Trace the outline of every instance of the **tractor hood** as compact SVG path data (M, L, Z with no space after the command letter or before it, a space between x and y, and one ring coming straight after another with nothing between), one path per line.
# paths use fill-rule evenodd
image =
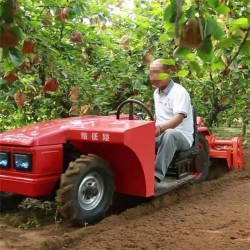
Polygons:
M143 126L148 123L152 123L151 121L149 122L138 120L128 120L123 119L117 120L115 116L85 116L87 117L82 117L64 118L41 122L30 125L25 126L21 128L16 129L4 132L5 133L0 134L0 145L21 146L31 147L32 146L52 145L64 143L65 141L73 139L76 140L88 140L93 134L92 140L96 140L98 135L104 137L103 140L108 136L112 136L116 140L120 140L123 133L136 127ZM88 139L84 138L88 135ZM111 141L110 138L107 140Z
M79 129L89 127L94 127L96 121L100 120L101 117L95 116L88 116L84 117L64 118L47 121L40 122L22 127L17 129L11 130L0 134L0 145L12 145L25 146L46 145L59 144L65 142L68 138L69 134L69 130Z

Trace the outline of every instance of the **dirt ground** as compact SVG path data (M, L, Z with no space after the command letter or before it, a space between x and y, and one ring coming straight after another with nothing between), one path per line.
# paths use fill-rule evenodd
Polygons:
M17 249L71 249L75 250L86 249L173 249L179 250L184 249L214 250L233 249L237 250L250 249L250 148L245 153L245 171L231 171L215 179L191 186L186 186L159 197L141 202L133 207L126 205L119 212L117 210L95 225L78 228L70 226L66 223L61 221L53 208L53 203L38 204L33 208L29 204L11 213L3 214L0 219L0 250Z

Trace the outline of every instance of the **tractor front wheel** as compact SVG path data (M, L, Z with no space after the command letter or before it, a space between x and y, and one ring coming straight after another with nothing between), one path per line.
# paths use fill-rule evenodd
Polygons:
M59 211L64 218L73 224L82 226L88 223L93 223L102 219L111 204L114 190L114 180L113 173L107 161L95 155L89 155L87 156L83 155L74 162L71 162L67 170L61 177L60 189L57 192L57 199Z

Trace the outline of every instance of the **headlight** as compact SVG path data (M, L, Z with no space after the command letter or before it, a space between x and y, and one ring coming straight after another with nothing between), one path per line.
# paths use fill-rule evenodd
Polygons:
M8 168L10 167L10 163L9 158L10 160L9 156L9 152L4 151L0 151L0 167L3 168Z
M31 154L25 153L26 154L22 153L14 153L14 168L18 170L32 171L31 170Z

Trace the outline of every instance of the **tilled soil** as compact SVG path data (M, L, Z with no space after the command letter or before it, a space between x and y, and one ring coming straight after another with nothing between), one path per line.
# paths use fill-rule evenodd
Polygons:
M241 171L231 171L220 176L216 179L191 186L186 186L157 198L144 201L131 208L127 207L120 208L120 213L114 212L96 225L79 228L73 227L64 222L58 223L55 211L51 213L44 208L42 217L28 209L20 209L10 214L2 214L0 221L0 250L17 249L94 249L181 249L213 250L250 249L250 149L245 152L245 169ZM22 224L16 222L33 213L34 216L26 224L27 230L23 229ZM30 228L29 224L39 226L38 228ZM39 224L35 219L39 217Z

